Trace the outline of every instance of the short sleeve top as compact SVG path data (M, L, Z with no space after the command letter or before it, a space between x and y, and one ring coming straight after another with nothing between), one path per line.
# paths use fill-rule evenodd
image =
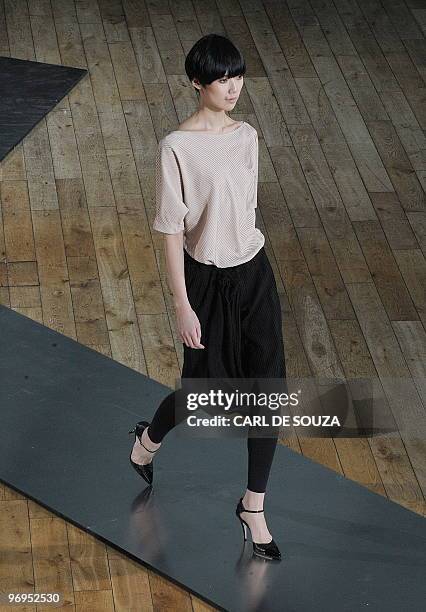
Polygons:
M177 130L169 133L159 142L156 157L156 214L153 225L154 230L169 234L178 233L184 229L184 249L197 261L222 268L238 265L252 259L265 243L265 237L255 225L255 210L257 206L258 164L258 135L256 129L244 121L236 129L222 134Z

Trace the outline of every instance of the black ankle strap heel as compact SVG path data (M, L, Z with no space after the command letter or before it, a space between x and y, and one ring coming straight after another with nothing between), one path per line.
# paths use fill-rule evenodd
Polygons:
M253 551L256 555L267 559L276 560L281 560L281 553L273 539L267 543L260 543L254 542L252 537ZM242 500L240 497L236 510L236 514L242 524L244 543L247 539L247 527L251 531L250 527L247 522L242 519L240 515L242 512L259 513L265 510L249 510L244 507Z
M152 461L148 464L142 465L137 463L132 460L130 452L129 460L131 464L138 474L143 477L146 482L150 485L152 485L153 479L153 465ZM141 437L143 432L150 424L146 421L142 421L137 423L133 430L129 431L129 435L135 433L135 442L137 438L144 449L153 454L157 452L157 449L153 451L147 448L143 445L141 441Z

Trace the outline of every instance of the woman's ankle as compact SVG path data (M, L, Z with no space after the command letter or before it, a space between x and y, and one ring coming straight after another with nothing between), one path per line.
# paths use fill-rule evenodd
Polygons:
M263 510L265 492L261 493L253 491L247 488L242 501L244 508L252 510Z
M153 442L150 437L149 434L148 427L144 429L141 438L142 443L148 450L152 451L156 451L161 446L161 442L157 443Z

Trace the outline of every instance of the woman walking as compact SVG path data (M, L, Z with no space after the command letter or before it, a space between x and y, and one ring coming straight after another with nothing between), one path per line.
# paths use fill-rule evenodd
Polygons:
M210 34L200 39L188 53L185 63L186 72L199 97L199 110L159 142L156 161L156 214L153 229L165 233L165 248L168 278L174 298L177 326L184 348L183 378L234 378L243 377L286 378L281 322L281 309L273 272L264 249L265 237L255 225L258 175L258 137L256 129L245 121L235 122L225 113L234 108L240 94L246 69L244 58L230 40L220 35ZM276 435L271 437L247 437L248 457L248 479L246 493L238 502L236 513L241 522L245 541L248 527L251 533L254 553L268 559L281 559L281 554L268 529L263 510L265 492L277 442ZM150 423L141 420L133 430L135 441L130 457L133 466L150 485L153 478L153 458L167 433L176 425L175 401L181 390L172 393L163 400Z

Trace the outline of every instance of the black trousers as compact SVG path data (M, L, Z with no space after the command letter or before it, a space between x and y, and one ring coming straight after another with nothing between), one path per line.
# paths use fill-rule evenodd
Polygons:
M251 260L233 267L221 268L196 261L184 249L184 263L185 281L189 302L199 319L201 327L201 339L204 349L194 349L184 345L184 363L181 378L286 378L286 373L282 329L281 308L273 271L263 246ZM247 488L256 492L265 492L276 447L278 435L270 437L250 437L250 430L247 438L248 458L248 477ZM181 390L177 390L165 398L157 409L148 430L149 438L156 443L161 442L165 435L178 424L175 418L175 403Z

